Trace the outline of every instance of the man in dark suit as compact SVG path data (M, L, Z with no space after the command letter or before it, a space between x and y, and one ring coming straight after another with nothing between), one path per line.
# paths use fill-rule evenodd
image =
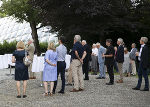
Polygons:
M123 83L123 69L124 55L124 46L123 45L124 43L122 38L119 38L117 42L118 46L117 52L116 55L116 61L118 65L118 69L120 74L120 79L116 82L119 83Z
M83 40L82 43L83 47L86 52L87 53L85 58L84 61L83 66L82 64L83 70L83 74L85 74L85 76L84 80L89 80L89 74L88 76L89 70L89 63L92 51L85 40Z
M138 78L138 83L136 87L132 89L135 90L140 90L141 85L142 81L142 75L144 77L145 81L145 88L142 90L140 91L149 91L149 84L148 73L147 69L149 64L148 61L149 54L148 50L149 50L147 45L145 44L148 42L148 38L146 37L141 37L140 42L141 46L139 54L137 51L136 55L138 56L139 63Z

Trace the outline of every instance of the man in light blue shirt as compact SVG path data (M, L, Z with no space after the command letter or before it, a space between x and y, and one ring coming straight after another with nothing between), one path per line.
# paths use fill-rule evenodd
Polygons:
M62 88L61 89L58 93L64 94L65 86L65 67L66 69L65 57L67 53L67 48L62 44L65 42L65 38L62 36L60 37L59 38L59 44L60 44L56 49L58 57L57 62L57 73L58 77L60 73L61 77L62 83ZM54 95L57 85L57 81L55 81L53 92Z
M106 49L102 46L101 46L99 42L98 56L99 70L100 74L99 77L95 78L98 79L105 79L105 71L106 73L104 62L105 62L105 58L101 56L103 56L106 52Z

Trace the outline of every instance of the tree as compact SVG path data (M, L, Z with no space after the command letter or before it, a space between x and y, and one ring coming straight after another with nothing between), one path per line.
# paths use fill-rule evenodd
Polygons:
M37 53L38 57L40 54L40 48L38 38L36 25L38 25L40 21L40 16L39 18L38 14L40 10L36 8L34 8L30 3L29 5L29 0L3 0L3 3L1 7L0 8L1 12L2 12L8 16L12 16L18 20L18 22L22 22L25 21L30 23L31 31L32 29L32 34L31 34L34 41L34 43Z
M73 37L76 34L80 34L82 37L82 39L85 39L91 44L95 42L99 42L99 40L102 44L104 43L106 38L112 38L115 42L118 37L122 37L124 40L126 45L129 46L134 42L138 43L141 36L149 36L150 34L150 0L60 0L45 0L47 1L41 0L32 0L31 4L35 6L36 7L40 7L41 9L41 15L43 20L42 23L44 25L48 25L52 26L52 31L58 32L60 34L58 35L63 35L67 37L68 42L70 48L72 46L72 42L70 41ZM130 36L130 41L129 39Z
M150 0L136 0L136 4L138 4L134 7L136 8L135 11L136 20L140 23L139 29L143 35L148 36L150 37Z
M52 26L52 30L60 33L59 34L59 35L63 35L67 37L70 43L70 39L73 38L73 35L78 34L82 35L82 38L87 40L92 43L96 41L97 42L99 41L104 42L105 38L112 38L123 37L128 34L127 33L132 35L136 30L137 26L137 24L134 20L134 9L131 0L68 0L45 0L47 1L39 0L32 0L32 4L37 7L41 7L41 13L43 17L42 20L43 18L42 24L44 25L48 25Z

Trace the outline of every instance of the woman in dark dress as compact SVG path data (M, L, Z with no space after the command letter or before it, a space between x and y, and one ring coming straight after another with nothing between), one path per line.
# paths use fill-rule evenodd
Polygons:
M12 60L12 62L15 63L15 77L17 88L18 94L17 98L21 98L20 87L20 81L23 81L23 98L28 97L26 96L26 92L27 80L29 79L28 72L28 67L24 65L23 59L25 56L25 49L24 51L25 46L23 42L21 40L19 43L18 41L16 48L17 46L17 50L13 53Z

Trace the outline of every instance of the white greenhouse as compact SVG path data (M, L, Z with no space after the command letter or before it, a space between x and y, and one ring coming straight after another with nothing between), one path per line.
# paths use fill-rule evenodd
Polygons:
M29 23L25 22L21 23L18 23L14 18L10 17L6 17L4 18L0 18L0 43L3 43L4 39L5 40L9 42L15 41L13 40L19 41L21 40L25 42L30 38L32 38L31 35L31 29ZM38 28L37 34L38 32L39 42L48 42L52 41L56 43L56 45L58 41L57 34L58 33L50 33L48 32L52 29L51 28L50 26L45 26L47 27L43 27L39 29Z

